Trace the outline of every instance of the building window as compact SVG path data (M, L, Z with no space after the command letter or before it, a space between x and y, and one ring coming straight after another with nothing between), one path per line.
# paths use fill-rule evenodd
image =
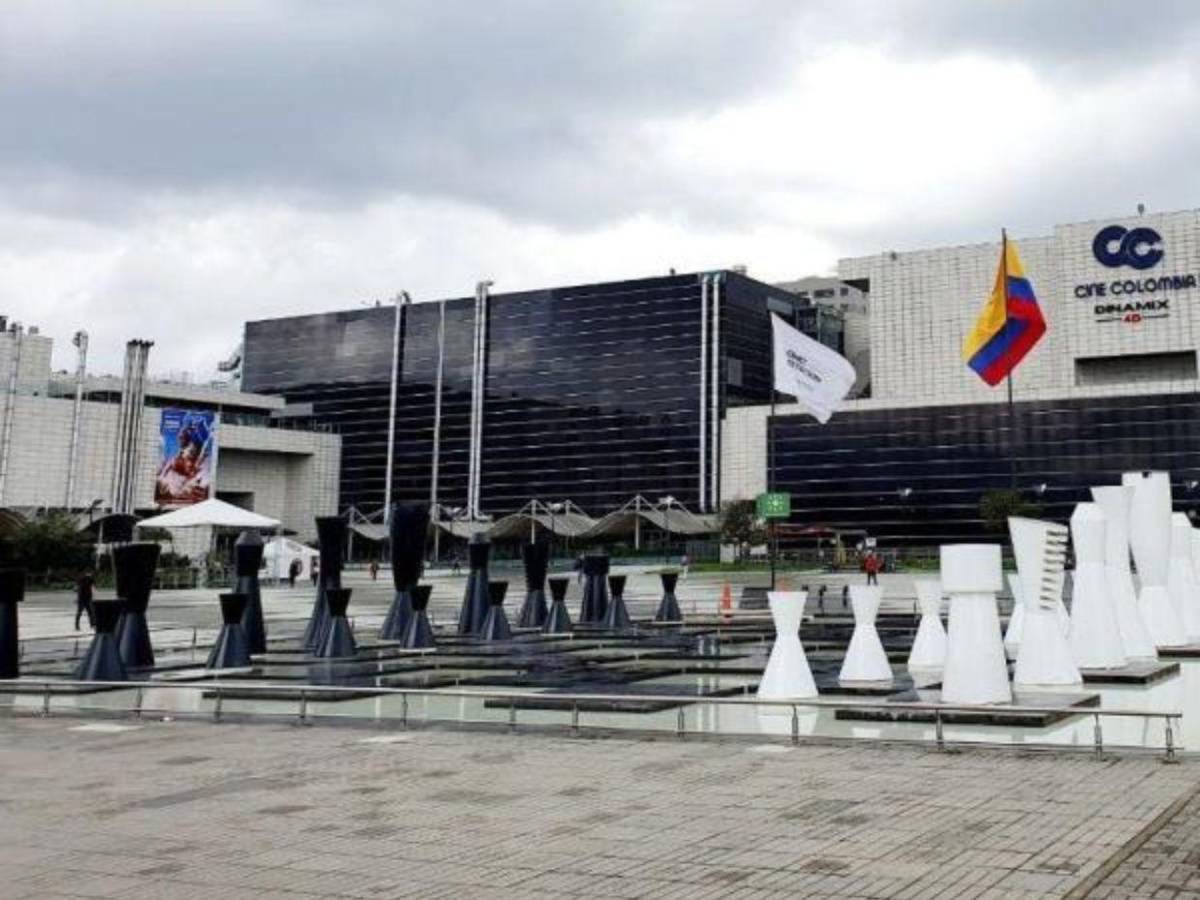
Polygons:
M1197 362L1195 351L1183 351L1099 357L1077 358L1075 362L1075 382L1077 386L1114 385L1124 386L1148 382L1194 380L1197 376Z

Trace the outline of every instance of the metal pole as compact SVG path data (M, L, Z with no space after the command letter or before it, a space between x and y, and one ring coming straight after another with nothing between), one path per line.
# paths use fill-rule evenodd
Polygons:
M1016 461L1017 443L1015 409L1013 397L1013 386L1011 370L1006 376L1009 441L1009 448L1010 490L1017 490L1017 465ZM1006 229L1002 229L1002 258L1001 262L1002 278L1002 285L1006 306L1008 293L1007 273L1007 240Z
M712 276L711 302L712 314L711 392L712 406L710 413L710 431L709 450L712 460L709 470L710 487L709 492L711 508L719 509L720 499L719 490L720 446L720 359L720 290L722 275L718 273Z
M770 411L765 431L766 436L768 460L767 485L768 492L773 492L775 488L775 451L772 430L773 423L776 413L776 392L774 386L774 368L775 364L774 353L774 340L773 335L770 343L771 379L771 398ZM769 535L768 533L770 569L770 590L775 591L777 580L777 547L776 520L772 516L768 521Z
M701 512L706 511L705 499L707 486L706 477L707 455L707 408L708 404L707 381L708 306L709 286L711 275L701 275L701 328L699 365L700 369L699 436L699 503Z
M74 499L78 461L78 450L80 435L80 429L89 337L86 331L78 330L73 337L73 343L78 351L72 425L64 503L67 510L74 508Z
M392 498L395 432L399 370L399 361L401 338L401 323L403 306L409 302L409 296L406 291L401 291L393 298L394 308L389 407L384 496L384 510L383 523L386 527L390 522Z

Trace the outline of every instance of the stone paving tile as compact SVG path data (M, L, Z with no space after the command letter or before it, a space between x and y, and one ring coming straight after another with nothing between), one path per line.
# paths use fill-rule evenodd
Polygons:
M985 750L949 755L913 748L813 745L769 755L744 746L418 730L397 743L363 743L363 729L147 722L135 730L112 734L72 731L73 720L0 717L0 770L8 773L0 803L0 897L180 897L447 897L780 898L784 897L945 898L1061 895L1088 877L1196 783L1200 761L1167 766L1151 758L1027 757ZM1149 896L1200 890L1200 842L1183 826L1112 872L1103 896Z

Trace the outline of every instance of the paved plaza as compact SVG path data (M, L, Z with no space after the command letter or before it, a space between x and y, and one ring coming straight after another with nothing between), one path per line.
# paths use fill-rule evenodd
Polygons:
M1004 897L1059 896L1086 888L1098 896L1177 896L1196 889L1195 862L1200 851L1194 795L1200 762L1172 765L1144 756L1098 760L1086 755L1031 755L986 751L947 754L907 748L576 739L439 730L405 732L354 728L0 717L0 811L0 895L6 898L83 897L161 898L624 897Z

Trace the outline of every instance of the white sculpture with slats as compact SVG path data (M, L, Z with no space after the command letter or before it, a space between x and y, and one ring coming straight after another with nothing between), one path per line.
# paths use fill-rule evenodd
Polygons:
M1077 666L1086 669L1109 669L1122 668L1127 664L1115 608L1108 587L1105 557L1107 518L1097 503L1078 503L1071 518L1071 528L1076 564L1073 581L1070 644L1072 656Z
M961 544L940 547L941 577L943 588L950 599L950 613L947 654L943 675L942 700L947 703L973 705L1012 702L995 594L1002 588L1001 549L999 545Z
M1073 660L1067 638L1062 631L1058 610L1061 604L1068 533L1066 526L1045 521L1012 516L1008 522L1018 570L1017 578L1025 611L1022 636L1014 672L1013 686L1023 688L1074 686L1083 682Z
M1115 609L1125 655L1132 660L1153 660L1159 656L1139 606L1130 565L1129 520L1134 488L1126 485L1091 487L1092 498L1103 510L1107 518L1105 560L1108 590Z
M1171 550L1171 521L1172 499L1169 478L1166 472L1129 472L1123 474L1122 484L1134 487L1129 523L1130 542L1140 584L1138 603L1141 614L1156 648L1183 646L1187 643L1186 632L1172 603L1168 588L1168 566Z
M1177 511L1171 515L1171 544L1167 586L1172 605L1178 618L1186 642L1194 641L1193 635L1200 637L1200 609L1197 596L1199 589L1192 562L1192 526L1186 514Z

